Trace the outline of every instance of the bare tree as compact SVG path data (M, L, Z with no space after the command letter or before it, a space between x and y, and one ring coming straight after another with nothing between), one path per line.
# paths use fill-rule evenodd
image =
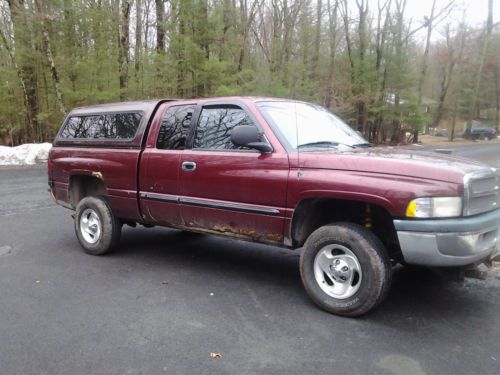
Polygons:
M496 66L494 70L495 90L495 98L496 96L495 105L496 109L495 114L495 123L496 133L499 134L500 120L500 81L499 83L500 77L500 71L499 73L500 67Z
M30 105L25 80L23 73L20 68L15 59L14 51L1 28L0 30L0 39L1 39L5 49L7 52L11 61L12 65L15 67L16 71L22 91L24 104L27 110L28 118L29 122L29 116L30 110L29 112ZM12 134L11 137L12 140Z
M16 45L15 43L16 54L20 54L19 59L20 63L19 68L24 84L24 88L26 97L26 105L27 125L25 131L25 141L41 141L38 120L38 102L37 75L33 60L31 56L32 45L31 34L28 29L28 22L26 13L24 0L7 0L10 11Z
M38 13L41 18L40 22L42 29L43 42L42 45L43 51L47 58L49 65L53 84L56 95L56 100L59 111L64 115L66 114L66 110L65 106L62 92L60 86L60 76L57 68L52 50L49 32L46 22L52 19L47 15L46 11L44 7L43 0L35 0L36 10L37 8Z
M136 0L136 18L135 37L135 41L134 66L136 83L138 90L140 86L139 82L140 78L140 74L142 55L142 22L143 24L142 16L142 0Z
M130 45L129 36L130 14L131 4L131 0L122 0L121 4L121 8L119 20L119 40L120 52L118 56L119 69L120 75L119 74L120 94L120 100L125 100L127 96L128 82L129 49Z
M328 74L327 78L328 84L326 97L324 103L326 107L331 108L333 99L334 87L333 79L334 75L336 53L338 40L337 33L338 4L338 0L335 0L332 7L332 0L327 0L328 22L328 27L330 44L329 47L329 55Z
M237 68L240 73L243 69L243 65L248 44L249 35L251 28L256 16L258 7L262 6L261 0L253 0L249 10L248 0L240 0L240 4L239 8L240 14L240 22L238 34L240 37L240 45L238 57L238 63Z
M441 78L440 91L438 105L433 123L433 127L438 127L443 115L443 113L445 102L453 76L456 65L462 58L464 50L466 38L466 29L463 23L454 39L450 34L450 25L448 24L445 28L446 48L446 52L442 59L438 60L441 67Z
M423 86L426 78L428 65L428 59L429 51L431 43L431 37L434 27L438 24L448 15L452 8L454 0L447 3L441 10L436 13L436 0L433 0L429 17L425 17L425 22L424 24L427 29L427 34L425 48L424 52L423 57L422 67L419 80L418 91L418 105L420 106L422 103ZM414 127L413 142L418 144L419 127Z
M321 33L322 28L323 6L322 0L317 0L316 15L315 35L314 39L314 43L313 56L312 61L311 74L313 78L317 77L318 73L318 67L320 55Z
M165 53L165 8L163 0L155 0L156 8L156 51L159 53Z
M391 25L391 10L392 0L384 0L382 3L378 0L377 24L376 31L376 42L375 47L376 51L375 70L376 78L378 83L377 101L376 105L378 108L375 121L369 140L376 142L385 141L385 135L381 132L384 119L383 109L385 100L385 95L388 73L388 58L386 55L388 40L389 28Z
M484 63L486 55L490 41L493 28L493 0L488 0L488 14L486 28L478 63L474 87L472 94L468 111L467 121L467 125L466 130L464 136L469 137L471 132L472 126L472 121L476 110L481 79Z

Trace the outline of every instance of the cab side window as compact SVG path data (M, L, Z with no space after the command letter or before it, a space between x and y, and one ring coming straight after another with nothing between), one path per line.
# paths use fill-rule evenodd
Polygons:
M161 123L156 145L157 149L181 150L185 148L186 139L195 107L194 105L187 105L183 106L178 106L170 107L166 112Z
M236 146L231 142L231 131L235 126L242 125L247 125L256 126L244 110L235 106L219 106L217 107L206 107L202 109L195 133L193 148L198 149L223 150L248 150L248 148Z

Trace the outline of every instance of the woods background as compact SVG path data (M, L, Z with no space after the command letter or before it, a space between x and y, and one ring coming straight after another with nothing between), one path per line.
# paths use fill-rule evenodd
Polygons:
M410 132L418 140L418 131L427 127L460 128L455 124L463 122L469 132L475 118L498 130L500 105L500 27L493 19L493 0L477 0L469 5L486 8L483 26L469 25L467 14L456 2L432 2L423 19L414 19L407 9L407 0L168 0L0 0L0 143L14 145L26 142L51 141L67 111L74 107L104 102L167 97L176 98L230 95L262 95L295 98L319 103L339 114L374 143L401 142L405 133Z

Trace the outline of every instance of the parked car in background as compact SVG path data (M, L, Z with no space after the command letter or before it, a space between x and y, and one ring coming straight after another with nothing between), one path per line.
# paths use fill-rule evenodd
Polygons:
M448 129L441 128L437 128L435 131L435 136L443 137L447 137L449 136L448 131Z
M497 137L497 133L495 129L490 127L478 127L471 129L471 138L474 139L486 139L491 140Z

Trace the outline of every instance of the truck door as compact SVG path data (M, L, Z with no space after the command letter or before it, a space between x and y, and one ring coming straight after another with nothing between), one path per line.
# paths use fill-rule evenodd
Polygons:
M186 138L191 122L196 103L177 105L173 103L164 103L160 108L151 126L150 135L141 159L140 174L140 191L139 191L141 211L148 223L170 226L182 226L179 204L179 181L180 157L186 143Z
M194 119L188 148L181 154L179 175L180 187L180 204L184 225L199 230L205 230L249 238L267 242L283 242L283 237L287 182L289 166L287 153L274 152L262 154L258 150L239 148L233 145L230 139L232 127L239 125L252 125L261 128L257 120L243 104L212 104L203 106L196 111L198 117Z

